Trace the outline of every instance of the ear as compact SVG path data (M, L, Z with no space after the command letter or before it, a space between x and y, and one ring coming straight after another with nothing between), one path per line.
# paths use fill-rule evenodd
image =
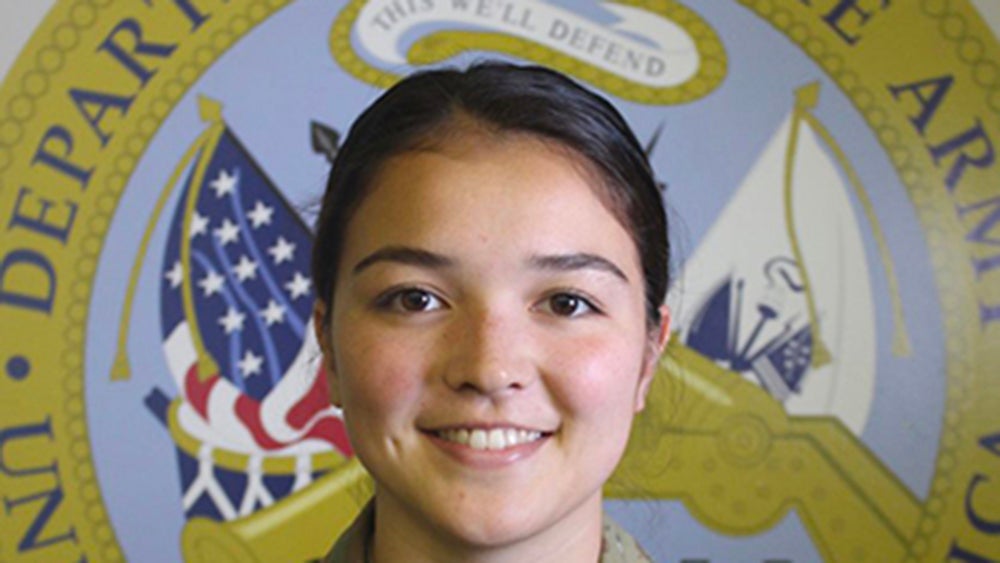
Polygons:
M331 401L336 407L341 408L340 391L336 374L332 343L329 327L329 310L325 302L318 299L314 303L313 318L313 330L322 355L321 360L327 380L327 386Z
M645 401L662 354L669 339L671 324L670 312L666 304L659 307L660 321L658 326L649 332L646 350L635 399L635 412L640 412L645 406Z

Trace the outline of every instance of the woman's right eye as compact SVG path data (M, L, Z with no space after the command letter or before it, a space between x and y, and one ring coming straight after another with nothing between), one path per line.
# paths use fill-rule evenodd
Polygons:
M444 305L440 298L428 291L417 288L406 288L387 293L383 297L378 300L378 305L383 308L391 310L410 313L415 312L426 312L441 309Z

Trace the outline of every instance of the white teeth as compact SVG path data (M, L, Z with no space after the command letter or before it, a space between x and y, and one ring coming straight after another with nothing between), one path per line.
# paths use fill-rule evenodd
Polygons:
M491 429L488 434L488 448L494 450L502 449L506 443L506 436L504 430L500 429Z
M500 450L535 441L541 438L541 432L510 428L504 429L497 428L488 430L482 429L463 429L438 430L437 435L445 440L465 445L477 450Z
M512 444L518 443L518 435L519 433L517 429L507 429L504 435L507 443Z
M474 449L481 450L487 448L487 435L485 431L481 430L472 430L470 434L468 445Z

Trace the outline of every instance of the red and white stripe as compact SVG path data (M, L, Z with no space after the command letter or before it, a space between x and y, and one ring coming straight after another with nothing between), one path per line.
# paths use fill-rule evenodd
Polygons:
M218 441L238 449L253 451L279 451L305 440L319 440L328 444L344 455L353 455L339 411L329 403L325 372L320 362L314 360L320 356L310 325L306 331L306 341L286 373L273 390L261 402L245 394L216 372L202 379L198 371L197 356L187 322L181 322L164 342L164 349L170 371L185 400L206 422Z

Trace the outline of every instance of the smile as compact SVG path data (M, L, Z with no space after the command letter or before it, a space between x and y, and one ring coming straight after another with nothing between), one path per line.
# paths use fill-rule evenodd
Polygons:
M543 436L542 432L529 430L510 428L478 429L462 429L447 429L434 432L436 436L446 441L463 445L475 450L501 450L537 441Z

